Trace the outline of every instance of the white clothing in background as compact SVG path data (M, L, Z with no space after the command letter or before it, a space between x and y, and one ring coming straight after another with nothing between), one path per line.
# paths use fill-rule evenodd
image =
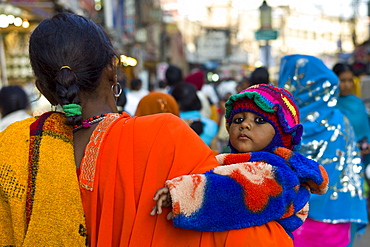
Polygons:
M23 120L32 116L28 114L26 110L17 110L7 115L1 119L0 120L0 131L6 130L5 129L6 127L11 124L17 121Z
M210 84L204 84L201 89L201 92L205 94L210 99L212 103L213 104L217 105L219 101L218 96L215 90L214 86L213 86Z
M125 111L131 115L132 116L134 116L138 105L141 99L149 93L149 91L144 89L140 89L142 90L134 91L133 90L126 93L127 102L125 106Z
M207 118L210 118L212 114L211 106L209 101L206 95L201 91L197 91L197 95L201 103L201 109L200 111L201 115Z

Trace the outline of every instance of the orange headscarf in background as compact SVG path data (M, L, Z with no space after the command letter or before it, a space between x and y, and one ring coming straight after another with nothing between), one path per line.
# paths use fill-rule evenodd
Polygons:
M169 94L164 93L160 92L152 92L142 98L138 105L135 115L136 116L142 116L160 113L171 113L177 116L179 116L179 108L177 103L175 99Z

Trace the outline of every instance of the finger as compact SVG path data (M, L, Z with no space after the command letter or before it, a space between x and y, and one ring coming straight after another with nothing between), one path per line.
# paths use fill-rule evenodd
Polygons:
M154 199L153 197L153 200L157 201L162 194L168 193L168 189L169 188L165 187L160 189L155 193Z
M157 213L159 216L162 212L162 209L163 208L159 207L157 209Z
M156 211L157 207L155 205L152 209L152 212L151 210L150 215L154 216L156 213Z
M154 196L153 199L154 201L158 201L158 199L160 195L159 191L157 191Z
M168 212L167 219L167 220L171 220L173 218L173 214L171 211L169 214Z
M161 214L162 212L162 201L160 200L158 201L156 207L157 205L157 214Z
M158 210L158 214L161 214L162 212L162 208L164 207L168 207L172 205L167 203L168 199L168 195L166 194L162 194L159 198L157 202L157 205L156 205L158 209L156 210Z

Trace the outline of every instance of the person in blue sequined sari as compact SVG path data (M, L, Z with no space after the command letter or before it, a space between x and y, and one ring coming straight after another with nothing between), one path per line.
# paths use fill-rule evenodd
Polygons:
M354 129L356 141L357 141L361 151L365 168L370 162L370 143L369 145L370 137L370 129L369 118L367 112L366 107L362 99L353 94L354 86L354 74L351 66L347 64L342 63L338 63L332 68L333 72L337 75L340 81L340 94L338 98L338 102L337 106L346 116L349 120Z
M290 55L282 58L279 79L279 86L289 90L297 101L301 114L301 122L305 128L302 138L302 147L300 152L307 157L315 160L323 165L329 174L329 191L324 195L313 195L310 200L310 208L308 218L304 224L294 232L295 242L296 247L308 246L312 247L321 246L332 247L349 246L353 241L355 235L350 232L360 232L365 229L368 222L363 186L363 166L360 155L360 150L356 145L356 141L353 129L348 120L336 106L339 93L339 79L321 60L313 56L301 55Z

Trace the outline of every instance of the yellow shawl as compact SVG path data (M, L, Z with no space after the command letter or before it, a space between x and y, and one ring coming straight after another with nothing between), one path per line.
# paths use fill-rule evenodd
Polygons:
M0 133L0 246L86 246L86 229L75 165L72 139L73 137L71 128L64 125L64 114L48 112L37 118L31 118L15 123Z

